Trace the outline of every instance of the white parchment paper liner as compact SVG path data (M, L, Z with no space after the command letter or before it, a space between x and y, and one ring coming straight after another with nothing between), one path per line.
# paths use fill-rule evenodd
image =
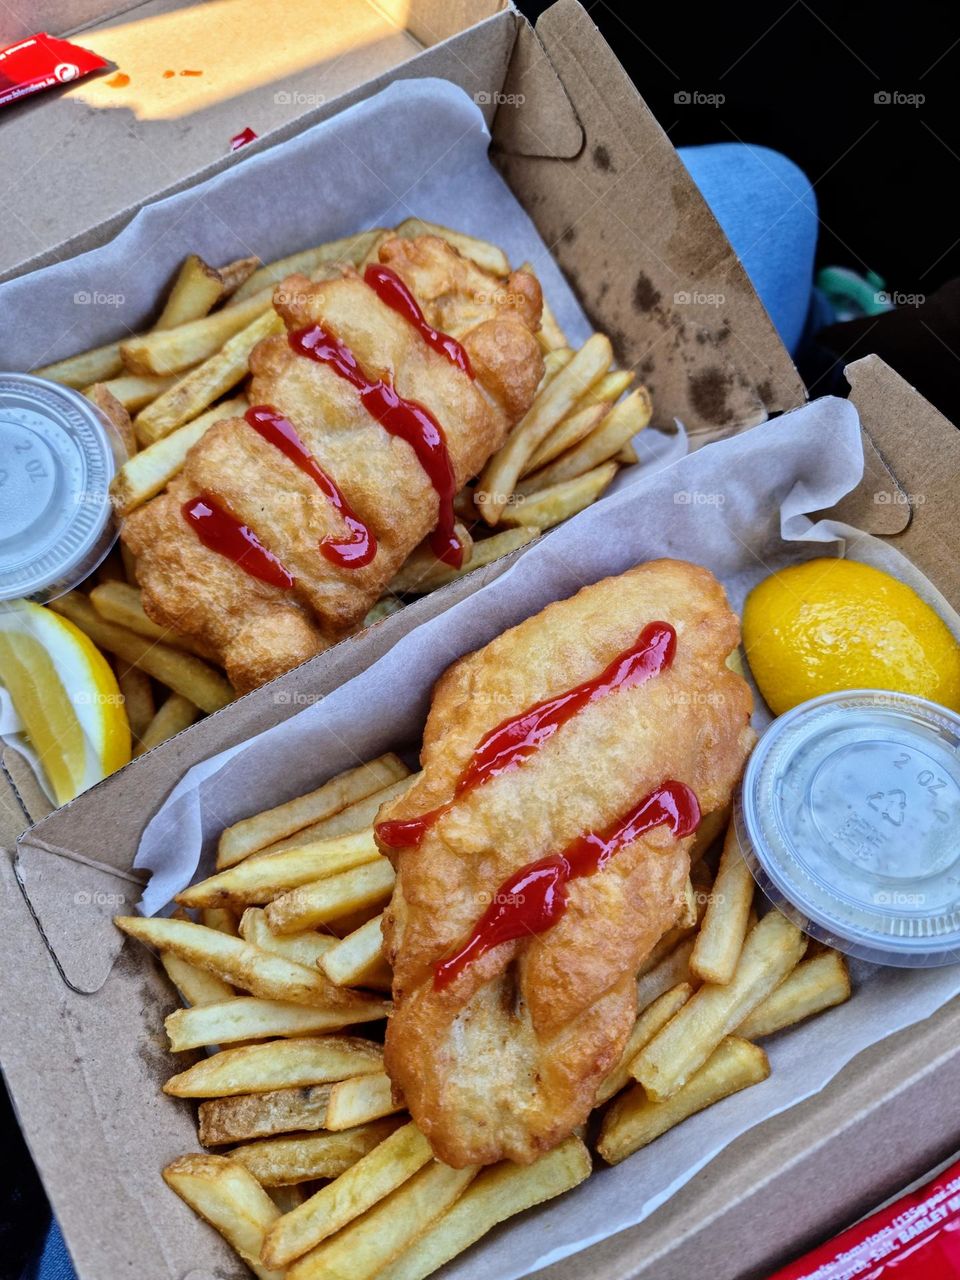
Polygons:
M153 913L193 877L202 849L205 874L213 844L222 826L306 790L338 770L389 748L416 743L426 714L431 684L449 663L557 598L649 558L670 555L705 563L722 581L737 610L754 583L778 567L813 556L843 552L891 571L923 593L960 636L960 618L899 553L845 525L810 519L857 485L863 464L857 416L852 404L831 397L731 439L705 448L658 473L641 477L552 532L498 580L406 637L375 665L327 697L257 738L191 769L145 831L136 866L155 870L143 906ZM867 1046L929 1015L960 990L960 966L911 972L856 964L856 996L847 1004L764 1042L773 1068L770 1080L722 1102L675 1129L616 1168L600 1170L572 1194L500 1229L450 1267L457 1280L512 1280L640 1222L745 1130L818 1092L848 1061ZM755 720L761 727L769 715L761 709Z

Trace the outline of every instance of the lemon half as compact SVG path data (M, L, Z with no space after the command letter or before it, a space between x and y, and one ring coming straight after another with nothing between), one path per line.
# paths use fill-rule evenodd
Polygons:
M128 762L131 757L131 736L123 699L112 669L91 640L72 623L41 606L24 601L0 603L0 682L6 687L60 805Z
M748 663L764 699L776 715L821 694L856 688L888 690L921 696L960 712L960 647L943 621L912 589L891 576L868 565L845 559L817 559L779 571L761 582L748 596L743 615L743 637Z

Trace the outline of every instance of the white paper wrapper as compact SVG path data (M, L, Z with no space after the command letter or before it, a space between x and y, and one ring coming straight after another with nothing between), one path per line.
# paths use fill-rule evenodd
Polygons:
M827 398L733 439L709 446L653 475L642 476L554 531L498 580L408 636L369 670L266 734L190 770L146 830L136 865L155 870L143 906L151 913L193 877L202 849L205 873L213 845L222 826L311 788L336 771L385 750L417 743L433 683L449 663L558 598L646 559L669 554L703 563L721 579L738 611L752 585L777 568L815 555L846 553L883 567L922 590L960 636L960 619L897 552L847 526L811 520L810 513L828 508L858 483L863 466L857 415L849 402ZM448 1271L459 1280L511 1280L641 1221L745 1130L820 1090L857 1052L929 1014L960 991L960 967L915 971L884 969L861 964L854 966L856 993L851 1002L765 1042L773 1068L770 1080L711 1108L614 1169L602 1169L571 1195L490 1236ZM754 722L761 727L770 716L760 708Z

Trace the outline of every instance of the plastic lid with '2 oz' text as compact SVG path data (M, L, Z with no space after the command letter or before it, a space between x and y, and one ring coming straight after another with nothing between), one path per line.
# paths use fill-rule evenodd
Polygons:
M772 901L813 936L849 954L880 963L905 967L925 967L960 962L960 715L912 695L867 690L828 694L800 705L776 720L761 738L747 766L737 812L737 830L742 850L762 889Z

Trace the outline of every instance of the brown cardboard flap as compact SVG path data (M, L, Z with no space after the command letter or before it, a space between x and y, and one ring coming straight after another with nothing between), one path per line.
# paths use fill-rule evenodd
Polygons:
M506 153L549 158L574 158L584 146L584 133L576 112L545 50L533 28L524 22L519 25L517 39L494 119L493 136L496 145Z
M869 534L886 537L902 532L910 522L911 513L906 494L901 487L866 430L861 425L861 440L864 457L864 473L860 484L831 509L823 514L846 523Z
M23 830L29 825L30 819L15 781L8 768L16 753L5 747L0 753L0 846L12 847Z
M89 994L99 990L106 981L123 944L123 937L112 925L113 915L130 913L141 895L142 877L79 858L70 852L29 836L20 842L15 861L15 873L35 922L65 983L77 993Z
M957 519L957 489L960 472L960 435L954 425L879 357L870 355L847 366L845 372L864 429L874 445L882 464L897 481L898 499L895 505L903 514L890 542L917 565L954 603L960 598L960 524Z
M54 806L39 782L29 761L18 751L11 747L4 747L0 744L3 771L16 792L18 801L25 818L16 834L17 836L30 824L41 820L53 811ZM14 841L10 840L6 842L12 845Z
M574 0L558 0L540 19L535 30L570 99L584 133L585 144L575 157L553 162L504 152L498 159L505 176L579 294L594 324L612 336L619 361L637 371L651 389L658 426L680 417L692 432L730 431L762 420L769 412L797 407L806 399L802 382L738 259L670 143L584 9ZM508 104L498 111L496 140L510 141L511 130L537 128L534 112L523 125L510 125ZM548 155L550 138L541 138L541 150ZM535 80L533 65L524 80Z

